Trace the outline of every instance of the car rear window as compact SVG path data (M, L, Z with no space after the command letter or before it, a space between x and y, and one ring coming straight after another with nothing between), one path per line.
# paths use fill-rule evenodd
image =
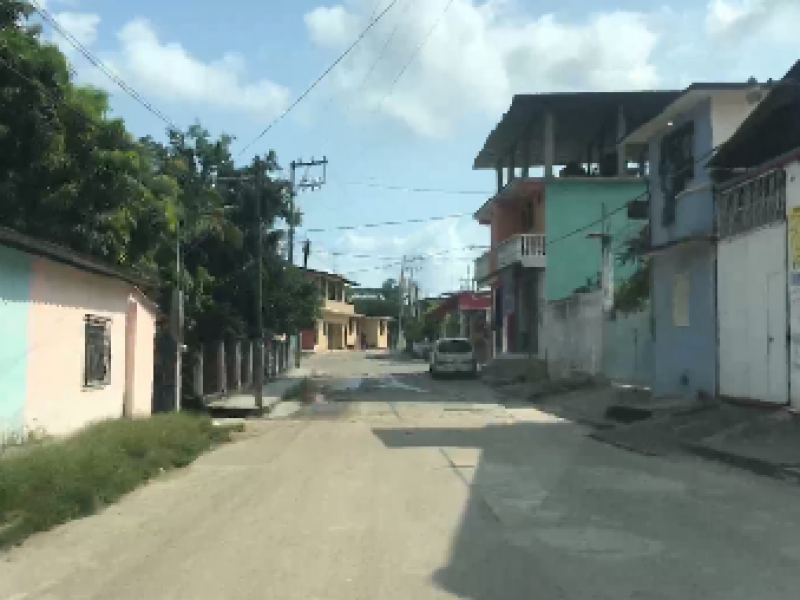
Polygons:
M472 346L470 342L466 340L445 340L440 342L437 347L438 351L443 354L459 354L472 352Z

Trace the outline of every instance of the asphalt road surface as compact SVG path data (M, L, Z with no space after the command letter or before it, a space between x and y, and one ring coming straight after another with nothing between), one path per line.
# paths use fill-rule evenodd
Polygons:
M0 600L123 599L421 600L455 598L483 600L594 599L622 600L689 599L752 600L797 599L800 589L800 488L697 459L657 459L637 455L588 439L583 428L526 407L497 404L490 390L473 381L430 381L425 364L339 354L311 359L324 379L326 403L296 411L289 403L278 418L253 424L246 438L203 457L190 468L163 477L98 515L43 533L0 559Z

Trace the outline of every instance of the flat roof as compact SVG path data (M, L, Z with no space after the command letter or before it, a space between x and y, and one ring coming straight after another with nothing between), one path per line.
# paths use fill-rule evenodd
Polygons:
M155 282L117 266L110 265L93 257L76 252L71 249L61 245L35 238L12 229L0 226L0 244L37 256L45 258L68 265L83 271L123 281L136 287L151 288L157 286Z
M335 279L352 286L357 287L358 283L348 279L341 275L334 273L311 269L304 267L296 267L303 271L310 274L329 278L330 279Z
M495 169L497 158L507 153L514 143L522 139L523 132L528 131L530 140L530 166L540 166L544 164L544 114L549 111L555 116L555 164L565 164L584 156L591 141L597 139L604 126L614 122L614 135L619 108L623 109L629 129L638 127L650 119L681 94L678 90L656 90L652 91L594 92L519 94L514 96L510 107L487 138L483 148L474 160L473 169ZM519 145L515 159L516 166L524 166L523 148Z

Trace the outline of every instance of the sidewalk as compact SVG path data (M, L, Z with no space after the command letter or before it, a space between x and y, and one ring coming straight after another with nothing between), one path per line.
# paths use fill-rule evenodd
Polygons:
M271 412L275 406L294 392L311 373L308 367L302 366L292 369L275 380L267 383L263 386L263 411L267 413ZM254 393L239 393L226 397L212 400L206 406L212 412L252 414L257 412Z

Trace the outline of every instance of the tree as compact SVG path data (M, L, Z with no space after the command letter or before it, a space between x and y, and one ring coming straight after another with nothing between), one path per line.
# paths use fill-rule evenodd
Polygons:
M645 308L650 298L650 283L651 259L644 257L644 252L649 245L650 239L650 229L649 225L642 228L637 235L626 241L621 252L616 256L622 264L637 264L637 270L617 288L615 295L615 308L625 314L639 311Z
M31 6L15 0L0 0L0 189L0 224L68 247L131 270L156 282L155 299L167 309L172 288L178 283L185 292L186 335L188 344L218 340L227 335L244 336L255 332L255 249L257 232L253 226L256 203L261 203L264 230L264 324L277 333L311 323L320 311L316 288L278 255L277 247L283 235L274 228L279 220L299 223L300 214L290 212L286 182L277 177L278 161L273 151L260 164L262 186L256 187L256 163L236 168L230 152L231 136L223 135L214 138L198 123L183 132L168 130L166 144L147 137L136 141L120 119L110 119L108 97L100 90L73 85L65 58L55 46L42 41L39 28L26 25ZM175 247L179 239L183 254L181 273L177 273Z

